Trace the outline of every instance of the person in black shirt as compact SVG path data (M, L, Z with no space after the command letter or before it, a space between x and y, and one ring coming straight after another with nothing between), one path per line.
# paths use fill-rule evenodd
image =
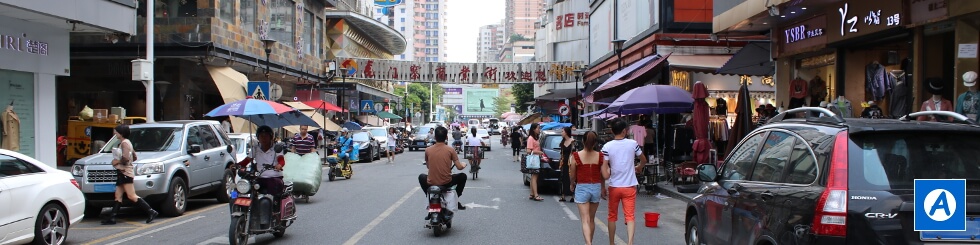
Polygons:
M519 155L520 151L522 148L522 142L523 136L518 129L521 126L515 126L513 130L511 130L510 137L511 139L511 143L513 152L514 162L519 162Z

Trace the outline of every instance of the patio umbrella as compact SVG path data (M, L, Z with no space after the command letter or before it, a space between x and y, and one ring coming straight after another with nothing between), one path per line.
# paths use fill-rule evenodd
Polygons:
M607 107L606 112L620 114L648 114L652 113L665 114L690 112L693 104L693 99L690 93L678 87L667 85L660 85L652 84L638 87L628 91L619 97L611 104Z
M377 116L381 118L392 119L402 119L402 117L385 111L381 111L377 113Z
M349 130L359 130L363 127L361 125L355 122L349 121L347 121L341 126Z
M512 112L506 112L502 114L501 114L500 118L507 118L513 115L518 115L519 117L519 114Z
M321 100L311 100L309 101L303 101L302 103L314 108L321 109L338 112L347 112L346 108L342 110L340 107L328 102Z
M695 140L692 147L693 151L693 159L698 163L707 163L709 160L710 151L712 146L708 138L708 122L709 118L708 111L708 105L705 99L708 95L706 86L700 82L694 84L694 91L693 95L694 101L694 106L692 124L695 137Z
M544 130L548 130L560 128L570 127L573 125L570 123L564 123L554 122L550 122L548 123L544 123L541 125L541 129Z
M619 117L620 116L615 114L609 113L601 113L603 114L596 115L594 118L606 120L609 120L614 119Z
M539 121L541 117L541 114L539 113L533 113L521 119L518 123L520 125L530 124L530 123Z
M308 116L295 109L282 104L270 101L253 99L244 99L225 104L217 107L205 115L210 117L233 116L242 118L258 126L264 125L275 128L279 128L285 126L295 125L318 126L316 122Z
M754 129L754 125L752 122L752 109L750 103L749 93L747 85L742 84L737 95L736 110L736 118L730 133L728 144L725 149L725 153L730 153L741 140L743 138Z
M514 114L509 116L505 118L504 117L504 121L518 121L522 118L521 115L517 114Z

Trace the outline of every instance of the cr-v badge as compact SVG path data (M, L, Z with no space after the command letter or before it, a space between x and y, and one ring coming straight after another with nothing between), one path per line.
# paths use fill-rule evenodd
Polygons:
M882 219L886 218L890 219L895 217L899 214L895 213L867 213L866 212L865 217L869 218L878 219Z

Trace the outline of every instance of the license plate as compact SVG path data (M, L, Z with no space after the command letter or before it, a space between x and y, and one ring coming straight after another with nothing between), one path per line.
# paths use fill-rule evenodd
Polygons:
M99 193L108 193L115 192L116 186L115 184L96 184L94 187L94 192Z
M244 206L250 206L251 200L248 198L236 198L234 202L235 205Z
M966 223L966 227L965 231L926 231L920 232L920 240L925 241L976 241L975 237L980 236L980 217L968 217Z
M428 209L428 212L432 213L433 212L441 212L441 209L435 208L432 208Z
M425 144L422 142L417 142L418 147L419 146L423 146Z

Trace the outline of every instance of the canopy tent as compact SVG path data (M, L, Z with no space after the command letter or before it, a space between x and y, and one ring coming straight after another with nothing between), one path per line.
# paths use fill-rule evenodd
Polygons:
M240 100L246 99L246 86L248 82L247 76L229 67L206 66L208 71L212 78L222 97L223 103L229 103ZM238 133L254 133L255 125L242 118L236 117L230 117L233 132Z
M586 102L593 103L597 101L603 101L603 99L610 97L614 97L627 91L633 86L622 86L625 84L631 84L636 83L639 85L647 80L642 78L649 78L659 73L659 69L655 69L666 63L665 61L669 58L670 54L665 55L654 54L633 63L617 72L599 86L589 95L585 99Z
M378 117L386 119L402 119L402 117L386 111L379 111L377 114Z

